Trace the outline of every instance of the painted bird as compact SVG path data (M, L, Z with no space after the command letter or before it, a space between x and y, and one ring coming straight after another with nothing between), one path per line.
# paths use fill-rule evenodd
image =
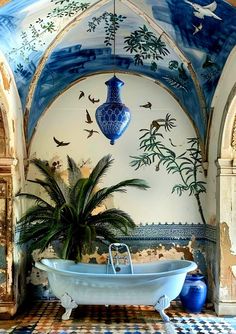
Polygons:
M202 6L196 3L193 3L187 0L183 0L186 1L184 2L192 6L195 11L193 13L195 16L201 19L204 19L204 16L212 17L219 20L223 20L220 17L213 13L216 9L217 8L217 4L216 1L214 1L208 5L204 6Z
M150 125L150 129L151 131L154 127L157 132L158 130L161 126L161 125L158 121L160 120L153 120L151 124Z
M53 139L57 145L57 147L64 146L66 146L70 144L70 142L66 142L60 141L54 137L53 138Z
M101 100L100 99L96 99L91 97L91 95L89 95L88 98L93 104L96 103L97 103Z
M93 123L93 122L89 113L87 109L86 110L86 121L85 122L89 124Z
M208 55L207 55L205 60L203 64L202 65L203 68L206 68L216 66L216 65L217 64L212 61L210 56Z
M201 31L203 27L202 23L201 23L197 26L193 25L193 26L195 29L193 33L193 35L194 35Z
M79 100L86 95L85 94L83 91L80 91Z
M150 102L145 103L147 104L141 105L140 106L140 107L147 108L151 109L152 105L152 103Z
M88 132L88 134L87 138L89 138L95 133L100 133L98 131L91 129L93 130L84 129L84 131Z

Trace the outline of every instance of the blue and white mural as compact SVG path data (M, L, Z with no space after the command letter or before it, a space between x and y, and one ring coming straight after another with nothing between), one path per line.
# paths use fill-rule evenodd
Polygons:
M230 52L236 43L236 27L235 23L236 17L236 10L229 4L223 1L210 1L200 0L193 2L186 0L176 2L167 0L159 2L149 0L148 2L152 8L152 13L155 20L160 23L171 37L175 40L177 45L183 50L191 62L198 76L206 101L209 108L214 92L215 88L226 60ZM183 12L186 19L183 20ZM170 15L166 15L167 11Z
M85 76L104 71L136 72L156 80L172 94L189 115L202 142L206 140L207 125L212 99L225 62L236 43L236 8L229 1L196 0L192 1L186 0L165 0L161 1L147 0L136 3L128 1L116 1L116 14L113 13L113 1L104 1L40 0L24 1L11 1L0 9L0 31L1 49L7 58L13 70L24 111L28 107L26 120L27 140L30 141L36 125L41 115L54 99L69 86ZM27 102L32 80L37 83L32 101ZM46 50L54 40L52 50L44 57ZM57 36L67 24L63 37ZM116 41L115 57L113 48L114 36ZM36 70L41 62L42 68Z
M28 135L31 139L32 132L35 127L37 120L50 102L52 98L55 98L60 91L64 91L67 87L80 78L95 72L106 71L114 71L137 72L152 78L160 82L170 90L174 90L177 98L186 109L192 110L191 117L198 126L202 139L204 135L204 125L203 120L199 115L199 103L198 99L191 76L188 70L183 64L180 58L162 38L154 30L147 26L145 21L122 4L117 11L117 20L116 55L114 55L112 29L112 22L107 17L112 16L112 7L109 5L102 8L98 11L96 16L90 16L83 22L83 26L77 26L68 32L49 58L39 80L32 106L33 114L30 114L28 126ZM97 38L94 42L94 34ZM191 93L191 99L187 98Z

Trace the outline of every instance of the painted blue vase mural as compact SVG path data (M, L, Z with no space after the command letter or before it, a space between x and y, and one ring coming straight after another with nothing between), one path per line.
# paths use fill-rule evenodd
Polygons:
M180 299L183 306L186 310L192 313L200 313L205 303L207 294L207 287L204 281L204 276L200 274L193 274L191 275L187 275L182 289L180 295Z
M120 88L124 85L123 81L119 79L114 75L111 79L105 82L108 87L107 99L105 103L98 107L96 111L96 120L103 134L110 140L110 144L113 145L118 138L122 135L128 126L131 116L129 109L122 103L120 96Z

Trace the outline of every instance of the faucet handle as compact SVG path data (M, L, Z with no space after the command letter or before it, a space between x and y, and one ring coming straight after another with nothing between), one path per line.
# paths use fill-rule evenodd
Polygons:
M123 244L119 243L113 243L112 245L116 247L119 247Z

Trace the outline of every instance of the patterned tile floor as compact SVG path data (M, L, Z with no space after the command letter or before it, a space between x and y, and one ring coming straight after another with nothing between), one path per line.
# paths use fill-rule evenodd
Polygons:
M214 334L218 333L231 334L236 334L236 317L218 317L211 311L205 311L200 314L189 314L185 312L177 305L172 305L166 313L171 317L171 324L165 325L161 320L160 316L152 307L142 306L112 306L108 307L102 306L80 306L72 312L71 320L66 321L62 321L61 317L63 313L63 309L57 301L51 302L36 302L32 307L28 307L23 310L12 320L0 320L0 334L61 334Z

